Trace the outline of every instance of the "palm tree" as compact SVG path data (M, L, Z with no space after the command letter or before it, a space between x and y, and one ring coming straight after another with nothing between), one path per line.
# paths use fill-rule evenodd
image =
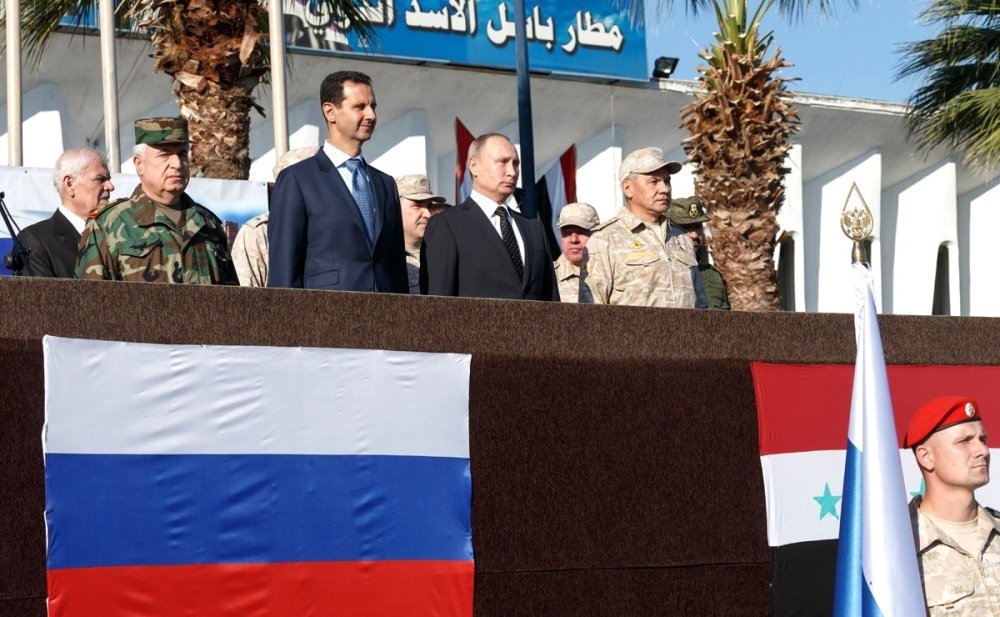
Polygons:
M689 161L695 165L695 189L710 217L711 247L714 260L727 282L730 301L734 309L762 311L777 310L779 305L773 255L778 231L776 216L784 200L785 161L791 146L789 139L797 130L798 118L785 84L790 80L777 76L780 70L789 66L782 58L779 48L768 56L773 37L771 33L760 34L761 19L775 0L765 0L748 21L746 0L712 0L719 26L715 44L701 54L707 65L698 67L703 90L681 112L682 125L691 133L683 142Z
M1000 162L1000 79L1000 6L991 0L934 0L921 16L926 22L943 24L944 29L936 38L907 44L903 48L904 58L897 78L925 74L927 79L909 98L910 109L907 116L908 133L925 150L945 143L961 155L966 162L982 169L996 167Z
M269 58L264 45L268 22L265 0L121 0L115 11L121 26L138 28L149 33L155 69L169 75L173 82L173 92L182 115L188 119L192 142L192 166L194 175L231 179L247 179L250 167L249 148L250 109L264 110L254 101L253 92L269 75ZM66 15L75 15L79 24L96 12L96 0L21 0L22 28L27 56L37 61L48 41ZM371 36L371 27L362 17L361 8L351 0L310 0L318 5L325 4L331 13L352 24L364 36ZM5 17L0 19L0 25L5 26Z

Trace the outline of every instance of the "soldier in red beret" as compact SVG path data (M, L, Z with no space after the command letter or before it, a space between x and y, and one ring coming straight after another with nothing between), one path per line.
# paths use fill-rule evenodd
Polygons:
M912 448L926 487L925 495L914 498L910 505L928 614L932 617L940 615L959 616L1000 615L1000 520L996 511L980 506L973 492L989 482L990 453L978 406L975 401L967 397L947 396L931 400L918 410L911 420L904 438L904 447Z

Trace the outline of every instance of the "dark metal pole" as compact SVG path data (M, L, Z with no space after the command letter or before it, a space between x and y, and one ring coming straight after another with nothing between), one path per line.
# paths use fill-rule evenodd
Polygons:
M519 129L521 152L521 174L523 197L520 207L523 214L532 218L537 216L537 207L534 166L533 137L529 71L527 43L525 1L515 0L516 27L515 36Z

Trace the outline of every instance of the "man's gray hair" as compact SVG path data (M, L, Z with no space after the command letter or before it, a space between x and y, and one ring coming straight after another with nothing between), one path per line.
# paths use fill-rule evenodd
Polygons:
M145 158L144 157L148 148L148 144L144 143L140 143L135 145L133 149L133 156L141 158Z
M492 132L478 136L470 145L468 152L467 159L478 158L481 150L490 139L495 138L499 138L507 141L513 145L513 143L509 137L500 133Z
M100 152L88 147L76 147L64 151L56 161L53 176L53 182L61 197L63 189L62 182L65 177L81 178L89 166L95 162L99 162L107 167L107 158Z

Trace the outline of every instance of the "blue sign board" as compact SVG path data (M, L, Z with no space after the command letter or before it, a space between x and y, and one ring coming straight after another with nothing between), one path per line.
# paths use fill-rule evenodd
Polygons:
M507 69L515 69L515 0L357 0L376 36L372 42L361 41L353 27L331 15L325 0L283 0L286 43L290 46L318 50L354 51L363 54ZM526 25L530 70L644 81L648 81L645 30L631 21L624 0L592 0L571 2L552 0L526 1ZM60 23L95 29L97 16L93 6L86 5L82 12L68 14Z
M284 0L286 40L290 46L317 49L350 50L370 54L508 69L515 68L515 16L513 0L375 0L360 0L363 11L376 34L372 42L361 41L352 25L334 20L321 0ZM591 0L586 4L541 0L535 3L526 0L526 25L530 69L535 70L647 81L645 31L630 21L627 8L615 8L616 0Z

